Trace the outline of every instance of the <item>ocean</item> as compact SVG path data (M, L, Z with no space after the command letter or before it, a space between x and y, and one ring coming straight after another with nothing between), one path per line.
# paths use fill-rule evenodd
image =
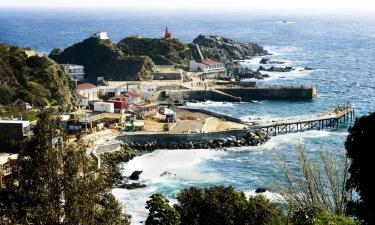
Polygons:
M47 53L54 48L65 48L88 37L92 31L106 31L111 39L116 42L127 36L136 34L148 37L162 37L166 24L173 36L185 42L191 42L198 34L215 34L237 40L258 43L272 53L271 59L284 61L298 70L287 73L269 73L271 77L258 82L258 85L298 85L313 86L317 88L318 97L308 101L260 101L252 103L225 103L217 102L191 103L187 107L202 108L242 118L272 118L320 112L350 100L358 117L375 111L375 79L374 75L375 49L375 17L356 16L298 15L279 16L270 14L254 13L202 13L186 12L175 13L167 11L163 12L100 11L78 10L71 11L63 10L9 10L1 9L0 14L0 42L27 47ZM125 175L130 175L133 170L143 170L140 181L147 184L147 188L134 190L114 189L113 193L133 217L133 223L138 224L146 218L145 202L153 192L163 192L173 203L176 195L181 188L192 186L206 187L214 185L230 185L251 195L257 187L272 187L275 181L281 177L276 158L283 157L291 167L296 166L295 145L302 144L315 162L321 149L327 150L336 155L345 152L344 145L347 134L347 125L337 129L322 131L314 131L276 136L263 146L236 148L228 151L210 150L160 150L138 157L123 165ZM259 56L243 62L244 66L255 68L259 66ZM298 71L306 66L317 69L312 71ZM171 176L159 176L166 171L170 172Z

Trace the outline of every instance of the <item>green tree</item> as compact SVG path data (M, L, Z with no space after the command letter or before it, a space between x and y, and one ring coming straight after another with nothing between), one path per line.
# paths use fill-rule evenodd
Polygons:
M89 159L84 149L80 143L66 143L58 127L58 121L53 120L48 112L44 112L39 115L39 120L35 128L34 133L30 140L25 143L19 156L18 167L12 182L8 184L6 189L1 192L0 197L3 201L0 210L0 216L5 216L10 224L129 224L129 218L122 214L122 208L110 192L109 186L106 182L105 171L98 169L94 161Z
M162 195L158 193L155 194L154 193L146 203L146 209L150 210L149 211L149 214L145 223L147 225L179 225L180 223L180 216L176 210L171 206L169 204L169 200L167 199Z
M202 189L194 187L182 190L177 197L178 203L175 207L181 216L181 225L229 225L231 224L236 225L251 225L280 224L284 221L283 212L273 203L263 197L252 197L248 200L243 192L240 192L231 187L218 186L210 188Z
M349 134L345 143L348 157L351 159L351 164L349 169L350 177L347 183L347 190L354 190L359 194L360 198L356 201L352 201L348 206L350 213L357 217L359 219L365 224L375 224L375 182L373 173L374 169L373 156L373 143L375 136L375 112L370 115L361 117L356 120L354 126L349 129Z

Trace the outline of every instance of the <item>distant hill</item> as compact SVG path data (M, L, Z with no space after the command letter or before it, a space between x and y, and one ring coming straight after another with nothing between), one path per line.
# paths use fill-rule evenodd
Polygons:
M152 79L151 73L154 71L155 65L177 65L187 67L191 59L199 59L195 44L200 46L204 57L220 61L228 65L228 67L233 67L232 60L244 59L249 56L268 54L262 47L256 44L240 42L218 36L200 35L191 43L186 44L176 39L152 38L145 38L136 36L124 38L115 45L109 40L101 40L94 38L89 38L79 43L73 45L62 51L59 49L55 49L50 53L49 57L60 63L68 63L84 65L86 72L86 78L90 80L96 80L97 77L104 77L108 80L148 80Z
M152 38L132 37L127 37L119 42L117 45L124 53L132 56L136 55L140 55L147 56L151 58L155 64L160 65L182 64L187 65L188 61L193 57L189 48L189 47L184 44L177 39Z
M83 65L85 68L86 74L86 78L92 80L96 80L97 77L103 77L108 80L148 80L152 78L151 73L154 69L154 64L150 57L144 56L139 56L125 55L121 49L119 48L109 40L101 40L94 38L89 38L81 42L73 45L62 51L58 49L54 49L50 54L49 57L60 63L69 63Z
M0 104L8 105L18 99L20 99L36 106L57 105L61 105L64 110L70 110L76 105L74 84L69 74L62 70L59 64L46 57L34 56L28 57L25 53L25 49L18 47L4 44L0 44Z

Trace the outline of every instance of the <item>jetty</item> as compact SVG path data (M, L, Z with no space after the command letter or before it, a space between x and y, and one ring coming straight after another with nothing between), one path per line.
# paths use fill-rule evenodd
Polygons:
M340 105L325 112L316 114L306 115L276 119L266 120L254 120L247 122L250 126L249 131L262 131L266 133L271 136L275 136L279 134L283 134L300 132L312 130L316 130L331 129L336 128L353 120L354 116L354 110L349 102L344 105Z

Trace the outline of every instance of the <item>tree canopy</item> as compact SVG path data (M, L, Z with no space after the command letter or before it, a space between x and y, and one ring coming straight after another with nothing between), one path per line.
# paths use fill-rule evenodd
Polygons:
M349 169L350 177L347 183L347 189L349 190L353 189L359 194L360 198L357 200L350 203L349 208L350 212L365 224L375 224L375 182L373 173L374 169L373 157L373 149L374 151L373 143L375 136L375 112L370 115L361 117L356 119L355 124L349 130L349 134L345 143L348 157L351 159L351 164Z
M122 208L111 193L105 177L104 171L98 169L94 161L89 158L85 150L80 143L67 143L58 127L58 121L53 120L49 112L44 112L39 115L39 120L34 130L34 135L24 143L18 161L18 167L12 178L8 183L5 188L0 191L0 217L6 218L5 223L14 224L129 224L129 218L122 213Z

